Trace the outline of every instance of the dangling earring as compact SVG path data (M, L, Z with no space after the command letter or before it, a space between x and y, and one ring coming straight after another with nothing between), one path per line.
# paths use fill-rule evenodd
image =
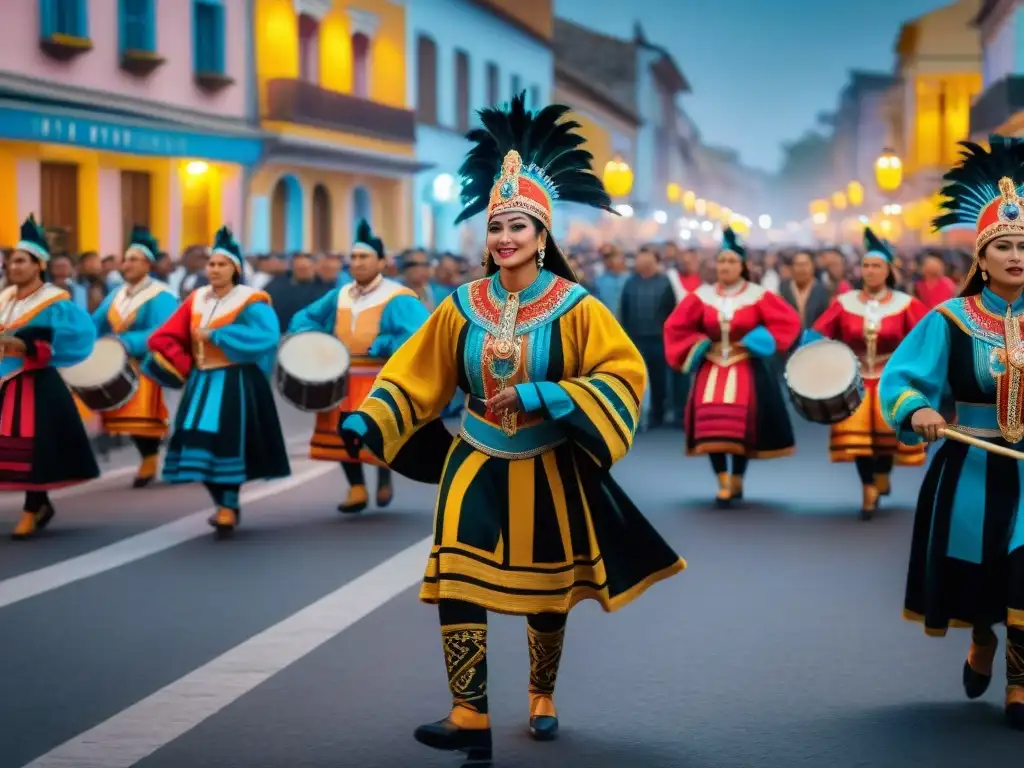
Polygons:
M988 274L986 270L982 269L981 274L983 282L987 282L988 280Z
M490 256L489 252L485 247L481 261L481 266L486 267L488 262L489 256Z
M537 265L539 269L543 269L545 256L545 247L541 246L539 249L537 255Z

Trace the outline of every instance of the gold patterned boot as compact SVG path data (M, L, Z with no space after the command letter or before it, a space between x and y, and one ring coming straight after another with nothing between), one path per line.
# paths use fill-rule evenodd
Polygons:
M891 474L887 472L885 473L876 473L874 476L874 483L880 496L887 496L891 495Z
M1007 684L1005 710L1007 721L1011 728L1024 731L1024 627L1007 625L1006 668Z
M972 700L981 697L987 690L991 682L992 677L994 657L998 646L998 639L990 627L975 627L972 632L972 640L967 659L963 669L963 685L967 697Z
M362 512L368 507L368 492L365 485L360 484L351 486L346 500L337 507L338 511L347 514L353 514Z
M726 507L730 506L732 499L732 486L731 475L728 473L718 473L717 477L719 485L719 489L716 495L716 506L721 507Z
M467 757L466 766L491 766L492 742L487 701L486 624L465 623L442 626L442 639L450 691L454 700L449 716L441 721L420 726L414 733L414 739L427 746L444 751L463 751Z
M732 474L730 477L730 482L731 500L742 500L744 493L744 479L742 475Z
M156 477L158 466L158 455L154 454L142 458L136 475L133 481L133 488L142 488L152 484Z
M863 488L862 507L860 515L862 520L871 520L878 508L879 490L874 484L865 484Z
M565 628L564 624L555 631L544 632L536 629L528 623L527 632L530 657L530 714L529 725L531 736L537 741L550 741L556 738L559 725L557 714L553 701L553 696L564 644Z

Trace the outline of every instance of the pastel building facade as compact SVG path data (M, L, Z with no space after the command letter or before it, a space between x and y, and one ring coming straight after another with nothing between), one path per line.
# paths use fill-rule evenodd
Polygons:
M0 245L16 243L20 221L33 212L48 230L54 248L74 254L94 250L104 254L122 251L132 225L147 224L172 256L189 244L208 242L223 223L243 233L247 167L258 160L261 150L260 135L250 127L250 23L247 0L23 0L5 4L0 40L0 144Z

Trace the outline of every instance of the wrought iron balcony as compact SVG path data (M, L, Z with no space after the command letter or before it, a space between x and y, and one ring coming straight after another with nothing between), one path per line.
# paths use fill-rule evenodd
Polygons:
M1024 76L1011 75L993 84L982 93L970 110L970 131L972 135L993 132L1019 111L1024 110Z
M396 142L411 143L415 141L415 114L410 110L397 108L347 94L326 90L315 84L293 79L274 79L267 82L266 119L352 133Z

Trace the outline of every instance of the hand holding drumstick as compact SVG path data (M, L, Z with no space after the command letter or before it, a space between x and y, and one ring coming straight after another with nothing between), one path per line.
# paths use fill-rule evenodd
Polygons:
M933 442L939 439L943 436L943 432L948 426L947 422L939 412L930 408L921 408L913 413L911 420L911 425L914 431L923 436L927 442Z

